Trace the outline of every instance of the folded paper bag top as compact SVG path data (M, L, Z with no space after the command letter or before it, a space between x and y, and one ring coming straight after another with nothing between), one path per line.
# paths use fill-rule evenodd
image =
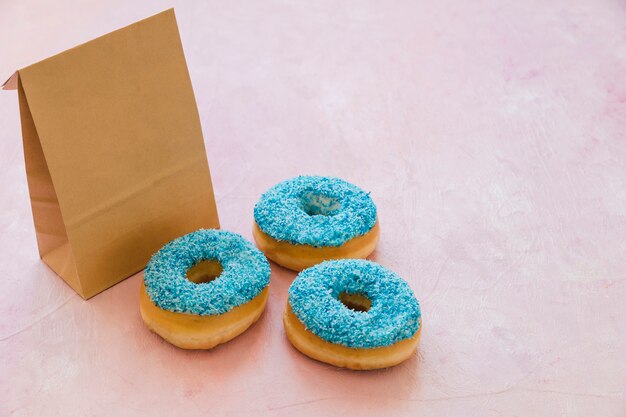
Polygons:
M198 112L173 10L166 11L66 51L20 70L5 83L5 88L15 86L18 92L27 177L40 257L83 298L89 298L144 268L152 253L174 238L201 228L218 228L219 224Z

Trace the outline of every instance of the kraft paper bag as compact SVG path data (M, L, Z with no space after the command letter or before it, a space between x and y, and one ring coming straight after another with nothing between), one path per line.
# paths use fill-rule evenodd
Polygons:
M219 224L198 112L173 10L168 10L20 70L6 82L4 88L18 90L27 177L40 257L83 298L89 298L144 268L151 255L168 241L199 228L218 228Z

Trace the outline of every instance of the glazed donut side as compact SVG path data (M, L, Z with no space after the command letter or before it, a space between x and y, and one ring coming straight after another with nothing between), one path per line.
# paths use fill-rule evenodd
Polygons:
M411 357L417 349L421 332L421 319L419 329L413 337L397 342L393 345L375 348L352 348L331 343L324 340L306 329L304 325L292 311L291 307L288 302L283 318L283 322L287 337L296 349L307 356L313 359L339 367L357 370L369 370L385 368L397 365Z
M287 241L280 241L273 238L261 230L255 221L253 228L253 236L257 245L262 252L271 260L282 266L292 270L299 271L315 265L326 260L331 260L351 258L356 259L364 259L374 251L378 242L380 234L380 228L378 220L372 229L365 234L354 238L339 246L325 246L319 247L303 244L294 244Z
M220 315L205 316L167 311L156 306L152 301L146 291L145 285L142 283L140 295L140 309L141 315L147 327L175 346L185 349L209 349L234 338L246 330L259 319L264 310L269 292L269 286L262 290L260 294L247 303L232 309L228 312Z

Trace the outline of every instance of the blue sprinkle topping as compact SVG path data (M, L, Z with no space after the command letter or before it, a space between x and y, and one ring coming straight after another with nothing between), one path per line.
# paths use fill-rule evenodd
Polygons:
M144 272L144 280L147 292L153 302L163 310L207 316L223 314L250 301L269 285L270 267L266 258L257 248L238 234L226 231L202 229L171 241L153 255ZM189 269L202 260L218 260L223 268L222 273L211 282L195 284L186 278L186 274Z
M420 326L421 313L419 304L408 284L393 272L372 261L347 259L345 260L327 261L302 271L296 278L289 289L289 302L294 313L310 332L331 343L343 345L352 348L374 348L388 346L415 335ZM365 312L351 310L337 299L342 292L353 294L362 294L371 300L371 308Z
M373 228L377 220L376 207L368 193L354 185L338 178L315 176L298 176L275 185L262 195L254 210L254 218L259 228L271 237L280 241L286 241L296 244L304 244L316 247L339 246L354 238L365 234Z

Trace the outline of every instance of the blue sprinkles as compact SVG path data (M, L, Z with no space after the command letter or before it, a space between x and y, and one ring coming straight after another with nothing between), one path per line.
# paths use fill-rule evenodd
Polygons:
M331 343L343 345L352 348L374 348L388 346L415 335L420 326L421 313L419 304L408 284L393 272L374 262L348 259L348 260L327 261L302 271L296 278L289 289L289 303L294 313L310 332ZM362 294L371 300L371 307L367 312L353 311L337 299L342 292L353 294Z
M352 239L365 234L373 228L377 220L376 207L368 193L356 186L338 178L317 176L298 176L275 185L262 195L254 210L254 218L259 228L271 237L280 241L287 241L294 244L304 244L316 247L340 246Z
M163 310L207 316L224 314L234 308L250 301L269 285L270 267L266 258L257 248L238 234L226 231L202 229L171 241L153 255L144 272L144 280L147 293L153 302ZM223 268L222 273L211 282L195 284L186 278L186 274L189 269L202 260L218 260Z

